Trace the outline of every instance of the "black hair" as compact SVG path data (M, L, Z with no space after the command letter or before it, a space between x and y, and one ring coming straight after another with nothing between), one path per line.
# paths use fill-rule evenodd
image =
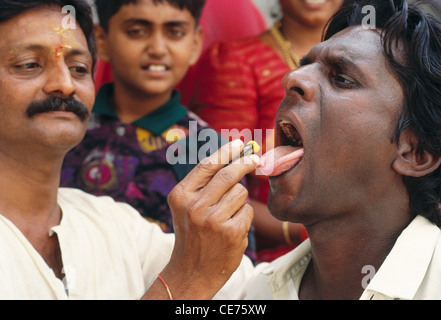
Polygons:
M102 28L106 31L108 31L108 26L110 18L118 12L123 5L127 5L133 3L137 3L137 0L95 0L95 4L100 24ZM173 6L177 7L181 10L185 9L189 10L192 15L195 19L197 25L203 8L205 4L205 0L152 0L154 4L166 2Z
M95 65L96 57L95 37L93 31L93 21L91 7L85 0L9 0L0 0L0 23L4 22L26 11L34 9L38 7L55 5L62 8L68 5L75 7L75 18L82 30L87 41L88 47L93 59L93 65Z
M404 93L404 102L403 109L391 142L398 143L401 133L406 129L410 129L419 139L415 150L420 154L424 149L437 157L441 157L441 3L437 0L356 0L354 4L342 8L329 22L323 40L329 39L333 35L348 27L362 25L367 14L362 11L363 7L369 5L375 7L376 19L376 27L381 33L383 47L388 69L398 78ZM403 180L408 192L410 207L414 215L420 215L424 216L437 225L441 227L440 199L441 195L441 169L439 166L435 171L421 178L403 176Z

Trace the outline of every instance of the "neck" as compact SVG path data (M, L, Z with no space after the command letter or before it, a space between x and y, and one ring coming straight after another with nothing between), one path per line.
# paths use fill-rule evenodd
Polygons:
M359 299L364 290L362 279L366 277L365 268L372 266L374 270L378 270L393 246L397 238L404 228L409 224L412 219L410 213L404 214L410 210L402 206L397 206L390 211L380 210L375 214L361 213L321 222L306 228L310 238L313 258L303 279L300 294L301 299Z
M114 91L113 102L115 111L121 122L129 124L137 120L159 108L171 99L172 90L163 94L148 94L139 90L129 88L120 82L115 80L114 85Z
M0 150L0 166L1 170L0 181L0 213L17 227L33 247L37 251L59 279L63 279L63 266L59 244L57 236L52 236L48 233L51 228L60 224L62 214L57 202L57 198L61 168L65 152L59 150L52 152L42 152L42 150L24 151L21 155L8 153Z
M53 157L49 160L47 154L37 153L28 153L24 156L1 152L0 155L0 166L1 170L0 181L0 213L18 226L22 224L27 226L31 221L36 223L56 225L59 221L60 217L57 202L57 197L63 156L60 154L55 162Z
M284 17L282 21L282 32L286 40L290 41L292 45L292 49L300 59L304 56L317 44L321 42L323 27L324 29L324 25L313 27L307 26L302 24L295 20L288 17Z

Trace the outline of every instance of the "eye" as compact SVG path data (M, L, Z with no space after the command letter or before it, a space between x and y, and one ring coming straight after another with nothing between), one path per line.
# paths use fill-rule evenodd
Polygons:
M143 37L146 33L144 29L140 28L133 28L126 31L127 35L132 38L138 38Z
M333 81L336 85L337 86L341 88L354 88L358 87L358 83L355 80L348 76L344 74L338 74L333 77Z
M13 67L15 71L17 74L28 75L33 75L39 73L43 68L39 63L35 62L29 62L25 63L22 63L18 64Z
M16 65L15 68L19 70L31 70L41 68L41 67L38 63L34 62L29 62L31 63L19 64L21 65Z
M170 29L169 34L170 34L172 38L181 38L185 35L185 31L181 29L177 28L172 28L174 29Z
M90 73L87 67L79 66L75 66L68 68L70 69L72 74L81 77L83 77L89 74L91 74Z
M340 75L337 75L335 78L336 81L340 83L346 84L350 84L351 82L350 80Z

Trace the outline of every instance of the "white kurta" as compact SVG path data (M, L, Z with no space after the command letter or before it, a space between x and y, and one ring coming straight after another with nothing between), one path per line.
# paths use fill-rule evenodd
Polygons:
M59 189L58 202L62 211L61 224L51 229L50 234L56 233L60 244L65 276L64 281L59 280L26 238L9 220L0 215L0 299L135 299L142 296L152 281L168 262L174 244L174 236L164 234L157 225L149 223L140 216L138 212L128 205L115 202L109 197L95 197L75 189Z
M156 224L148 222L137 211L127 204L119 203L107 196L97 197L76 189L60 188L58 198L58 203L62 211L62 218L59 225L51 229L50 235L57 234L62 255L64 280L58 279L37 251L13 223L0 214L0 299L28 300L63 299L101 300L110 299L139 299L146 291L169 261L174 245L174 234L164 234ZM215 299L243 299L249 282L253 279L258 270L254 268L248 257L244 256L240 267L229 281L216 296Z

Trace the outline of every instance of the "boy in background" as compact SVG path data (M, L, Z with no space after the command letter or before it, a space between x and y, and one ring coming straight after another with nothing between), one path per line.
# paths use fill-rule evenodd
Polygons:
M127 202L137 209L147 219L157 222L165 232L173 232L172 216L167 201L168 193L192 168L192 164L172 165L167 159L167 149L177 136L183 141L187 156L192 150L187 148L196 141L189 141L192 129L198 132L207 128L206 124L182 105L175 87L183 78L190 66L197 62L202 49L203 35L197 21L206 0L96 0L95 4L100 22L95 29L99 59L112 64L113 82L104 84L98 92L86 136L83 142L65 156L61 177L61 186L79 188L96 195L108 195L117 201ZM249 232L249 246L246 253L251 259L255 259L255 247L253 231ZM221 139L217 136L218 141L213 141L213 151L219 147ZM199 153L199 145L193 152ZM203 159L197 154L197 159Z

